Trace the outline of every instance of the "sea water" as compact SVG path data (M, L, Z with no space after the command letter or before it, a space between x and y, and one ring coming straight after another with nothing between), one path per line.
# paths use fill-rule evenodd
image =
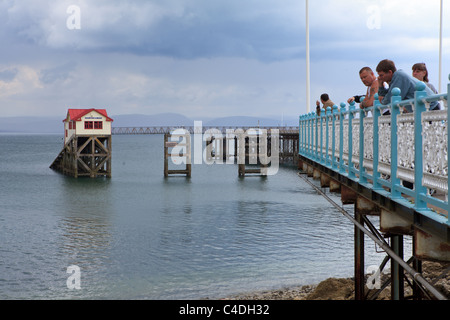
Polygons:
M63 140L61 135L0 134L0 299L189 299L218 298L233 294L317 283L330 277L353 277L353 224L334 207L298 176L296 167L282 166L276 175L265 177L248 176L240 179L236 164L192 165L192 178L181 177L164 178L164 152L162 135L112 136L112 178L71 178L48 168L62 148ZM384 256L367 240L366 265L378 264ZM329 195L340 203L338 195Z

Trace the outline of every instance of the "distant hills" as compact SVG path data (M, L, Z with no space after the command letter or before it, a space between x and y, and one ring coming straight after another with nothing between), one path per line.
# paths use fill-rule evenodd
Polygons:
M194 120L190 119L183 115L174 113L160 113L162 114L148 115L136 114L120 115L110 116L114 119L113 127L136 127L159 126L191 126L194 124Z
M63 133L63 124L62 119L65 117L2 117L0 120L0 132L23 133Z
M283 119L283 124L280 118L279 120L268 118L262 118L243 116L233 116L231 117L227 117L210 120L202 124L205 126L209 126L213 127L218 126L226 126L249 127L247 126L256 127L260 126L262 127L269 126L273 127L278 126L298 126L298 120L290 119Z
M112 127L136 127L159 126L193 126L195 120L202 121L203 126L208 126L212 127L219 126L236 126L240 127L255 126L294 126L298 125L298 119L293 117L282 119L261 118L244 116L235 116L212 119L191 119L183 115L174 113L163 113L152 115L133 114L121 115L111 115L114 121ZM0 132L21 133L63 133L63 125L62 121L64 117L0 117Z

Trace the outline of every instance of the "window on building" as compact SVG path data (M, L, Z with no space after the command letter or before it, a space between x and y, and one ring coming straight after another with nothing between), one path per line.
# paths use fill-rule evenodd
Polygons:
M94 129L103 129L103 122L101 121L95 121L94 124Z
M85 129L93 129L93 122L91 121L85 121Z

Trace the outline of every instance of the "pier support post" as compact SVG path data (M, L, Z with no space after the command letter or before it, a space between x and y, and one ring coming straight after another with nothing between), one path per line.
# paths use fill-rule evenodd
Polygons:
M265 132L263 133L258 130L251 129L246 132L239 132L238 135L238 173L239 177L244 177L249 174L266 177L268 174L269 163L268 159L271 158L272 146L273 140L275 136L269 135ZM278 143L274 143L272 147L278 147ZM270 144L270 150L268 147ZM247 167L248 164L251 167Z
M355 224L354 229L354 259L355 267L354 265L355 279L355 300L365 300L364 287L365 289L365 275L364 268L365 264L364 259L365 254L364 245L364 232L359 228ZM358 210L358 206L355 202L355 220L362 225L364 225L364 221L363 214Z
M186 177L191 177L191 140L189 132L179 133L175 132L172 134L164 134L164 176L167 177L170 175L186 175ZM180 159L184 158L185 165L185 169L177 170L169 170L169 158L176 157ZM173 137L183 138L181 142L173 141L169 141L169 137ZM178 150L178 154L174 152ZM172 151L169 154L169 149Z
M422 273L422 262L421 260L417 258L416 248L416 244L417 240L415 236L412 238L413 244L413 267L417 272ZM416 300L422 300L423 294L419 286L416 281L414 281L413 286L413 299Z
M404 269L395 259L391 259L391 300L404 300ZM391 237L391 248L397 256L403 259L403 235L395 235Z

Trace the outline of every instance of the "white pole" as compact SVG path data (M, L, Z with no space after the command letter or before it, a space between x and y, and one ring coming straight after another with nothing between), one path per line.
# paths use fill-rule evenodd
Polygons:
M310 111L310 64L309 33L309 2L310 1L306 0L306 101L307 113L311 112Z
M443 92L442 91L442 44L443 24L443 0L441 0L440 3L440 31L439 50L439 93Z

